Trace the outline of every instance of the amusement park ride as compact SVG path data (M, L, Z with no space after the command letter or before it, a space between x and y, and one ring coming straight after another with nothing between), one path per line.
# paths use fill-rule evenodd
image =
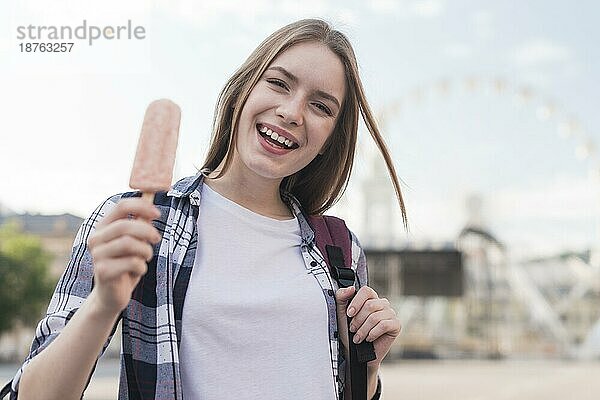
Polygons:
M412 357L468 357L491 358L520 357L556 357L581 359L600 358L600 254L598 247L591 249L588 254L570 254L526 261L511 259L511 249L488 230L481 216L481 200L472 196L467 203L468 221L453 241L441 246L416 247L394 239L394 226L402 225L401 221L394 221L395 198L390 194L389 184L383 164L377 158L374 149L360 149L370 155L369 174L359 183L363 200L363 238L369 263L371 286L393 303L403 324L403 332L395 350L395 356ZM529 109L533 109L538 120L551 122L561 136L575 142L577 158L587 161L591 178L600 189L600 164L593 141L583 130L578 122L555 105L542 99L535 91L525 87L511 86L506 80L469 78L461 80L441 80L434 84L410 91L408 96L385 106L379 115L380 126L385 127L390 119L396 118L405 101L420 100L427 92L447 95L453 87L460 86L469 92L485 88L490 94L514 96Z

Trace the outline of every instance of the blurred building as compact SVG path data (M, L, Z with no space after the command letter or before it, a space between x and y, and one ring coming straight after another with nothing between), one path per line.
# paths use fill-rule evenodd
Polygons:
M51 273L57 281L64 270L69 260L74 239L83 219L68 213L59 215L23 214L17 214L5 207L0 205L0 226L8 223L13 224L24 233L34 235L40 238L42 246L52 257L50 265ZM34 332L33 328L26 328L18 326L0 338L0 357L14 361L20 361L27 354Z
M68 213L59 215L23 214L7 213L3 215L0 213L0 226L7 223L14 223L23 233L35 235L39 237L42 243L43 248L53 256L51 267L52 274L57 277L62 273L69 260L73 241L78 230L84 219Z
M600 269L590 263L590 253L551 255L545 258L528 260L512 260L508 249L485 228L480 216L481 202L471 197L467 204L471 209L467 224L453 243L419 247L403 245L388 249L376 248L366 249L371 285L380 295L388 298L394 306L403 325L403 333L392 351L396 356L437 358L452 357L500 358L509 357L537 357L600 358ZM370 224L390 224L390 220L369 219Z

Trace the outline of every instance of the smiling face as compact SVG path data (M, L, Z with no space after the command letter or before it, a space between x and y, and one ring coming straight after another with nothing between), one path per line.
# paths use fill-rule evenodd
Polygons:
M346 90L344 66L340 59L325 45L315 42L295 44L274 59L252 90L242 110L238 126L236 146L232 167L245 175L250 174L259 177L281 181L284 177L294 174L310 163L323 149L324 145L336 126L337 118L341 111Z

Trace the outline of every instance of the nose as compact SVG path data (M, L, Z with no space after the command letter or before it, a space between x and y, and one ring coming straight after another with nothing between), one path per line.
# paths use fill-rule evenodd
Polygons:
M277 115L283 119L287 124L292 125L299 126L303 124L303 117L304 103L302 99L298 98L294 98L292 99L288 99L288 101L284 101L278 106L276 111Z

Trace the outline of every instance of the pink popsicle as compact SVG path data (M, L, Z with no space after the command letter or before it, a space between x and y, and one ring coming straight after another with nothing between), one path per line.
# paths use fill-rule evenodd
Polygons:
M171 185L177 146L181 112L178 105L167 99L161 99L152 102L146 109L129 183L131 188L142 191L146 198L146 193L153 195L155 192L169 190Z

